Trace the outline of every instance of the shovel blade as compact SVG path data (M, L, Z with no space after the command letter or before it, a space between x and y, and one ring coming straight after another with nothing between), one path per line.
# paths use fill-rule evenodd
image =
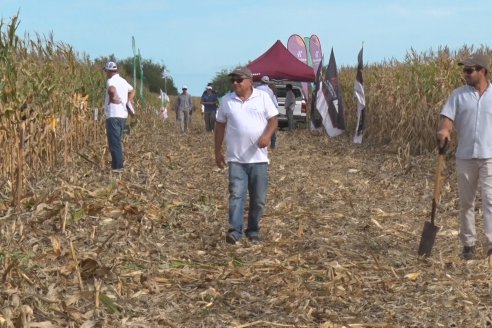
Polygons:
M430 256L436 237L438 230L439 232L439 227L430 222L425 222L423 231L422 233L418 251L418 255L421 256L423 255L427 257Z

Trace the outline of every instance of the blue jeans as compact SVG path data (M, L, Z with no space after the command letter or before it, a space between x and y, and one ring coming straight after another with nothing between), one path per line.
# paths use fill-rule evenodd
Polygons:
M249 203L248 226L245 232L247 237L259 237L259 223L265 207L265 203L268 184L268 163L256 163L246 164L234 162L228 162L229 172L229 233L233 235L236 240L242 239L243 233L243 221L244 209L248 190L250 201Z
M121 140L126 123L126 118L111 117L106 119L106 130L109 148L112 159L111 165L112 169L119 169L123 168L123 153Z

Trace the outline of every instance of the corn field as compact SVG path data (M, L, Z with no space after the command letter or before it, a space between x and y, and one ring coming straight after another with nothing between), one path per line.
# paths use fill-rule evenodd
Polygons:
M23 39L16 35L18 20L15 16L9 24L0 23L0 164L1 184L9 187L1 192L15 191L23 181L27 182L54 168L67 167L75 156L83 156L83 149L90 151L92 157L87 160L103 162L104 157L104 130L102 102L105 77L100 67L87 57L80 58L69 45L53 40L53 36L43 37L36 35L33 39L28 35ZM453 53L446 47L420 54L411 50L403 62L392 60L366 66L363 73L367 112L366 117L365 143L388 147L392 150L409 156L432 151L436 144L435 138L440 110L452 90L463 83L457 62L475 50L490 54L491 50L486 46L476 49L465 47ZM340 79L345 105L347 133L352 134L356 123L356 106L354 98L353 87L356 71L354 67L341 67ZM199 102L195 98L195 107L199 109Z
M0 192L16 195L18 190L32 179L42 177L45 172L57 168L69 169L74 156L82 156L91 161L103 162L105 157L104 111L102 104L105 80L101 65L93 62L86 56L80 58L70 46L53 40L53 36L43 37L36 35L35 39L27 35L23 41L16 34L19 19L15 16L8 26L0 21L0 185L5 186ZM83 153L83 149L89 150L93 158L87 158ZM104 146L95 149L99 144Z
M420 54L412 50L408 53L404 62L393 60L365 66L363 73L366 99L366 120L365 142L389 146L392 150L414 155L425 153L433 150L436 145L436 134L438 126L439 114L448 97L456 87L463 85L462 74L458 62L466 57L471 53L477 51L490 55L492 50L484 45L479 49L465 47L456 52L451 52L447 47L441 48L436 52L432 51ZM355 68L341 68L340 77L345 104L348 125L347 129L349 133L353 134L355 130L356 118L356 106L353 89L356 72Z

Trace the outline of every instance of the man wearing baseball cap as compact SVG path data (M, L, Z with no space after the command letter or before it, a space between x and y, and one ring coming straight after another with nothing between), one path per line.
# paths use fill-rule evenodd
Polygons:
M273 134L277 127L277 119L278 111L268 94L253 88L252 73L247 67L238 67L229 74L233 92L225 95L217 113L215 133L215 159L218 167L223 169L228 162L229 186L229 228L225 241L230 244L236 244L243 236L243 215L248 190L249 192L249 203L248 224L245 234L251 242L259 242L260 220L264 210L268 183L268 156L267 147ZM222 144L225 138L227 152L225 158L222 152Z
M470 260L474 258L476 241L475 214L475 195L479 184L481 189L485 235L488 243L488 253L489 263L492 258L492 111L492 89L488 77L490 69L490 60L486 55L475 53L458 63L463 68L463 74L466 84L454 90L441 111L441 120L437 136L440 147L444 147L451 140L451 132L455 127L458 144L456 152L456 170L458 183L460 230L459 236L463 245L462 255L465 260Z
M109 150L112 158L111 166L114 171L121 171L124 166L124 160L121 140L128 116L129 111L133 116L134 112L132 104L134 96L134 89L126 80L119 75L117 65L114 61L110 61L105 64L104 70L107 77L105 99L106 130Z
M204 106L204 114L205 128L207 132L213 132L215 128L215 121L218 103L218 96L213 90L212 86L208 85L205 92L201 97L200 103Z

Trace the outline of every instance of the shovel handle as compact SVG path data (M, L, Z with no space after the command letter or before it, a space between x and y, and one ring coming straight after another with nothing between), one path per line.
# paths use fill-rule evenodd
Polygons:
M440 198L442 182L442 173L444 166L444 156L446 153L448 146L448 139L445 139L444 145L438 145L438 155L436 171L435 176L434 190L432 207L431 218L431 223L434 225L438 205L440 204Z

